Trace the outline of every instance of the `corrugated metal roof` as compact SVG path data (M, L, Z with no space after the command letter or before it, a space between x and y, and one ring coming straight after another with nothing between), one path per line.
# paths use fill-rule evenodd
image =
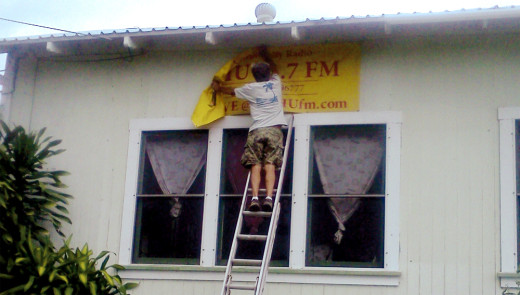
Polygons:
M299 21L279 21L271 23L244 23L198 26L163 27L149 28L133 28L101 30L73 33L62 33L23 37L13 37L0 39L0 46L11 46L17 44L41 43L51 41L67 41L87 39L102 39L121 38L125 36L140 36L171 35L187 33L195 33L235 31L242 31L252 29L284 28L293 26L304 27L313 27L323 25L350 24L363 25L367 26L371 23L377 22L391 25L402 24L441 23L464 21L482 20L495 19L505 19L509 18L520 19L520 6L514 6L502 7L496 6L491 8L465 9L453 11L418 13L420 12L374 15L327 18L313 19L307 19Z
M271 23L243 23L225 24L217 25L195 26L162 27L146 28L131 28L117 29L97 30L72 33L62 33L16 37L11 37L0 39L0 42L18 41L39 40L54 38L52 39L59 38L84 37L89 36L93 37L104 36L111 36L125 34L147 33L154 32L186 31L215 30L222 29L235 28L239 29L249 27L275 26L279 25L301 23L316 22L325 21L325 18L313 20L307 19L303 21L279 21ZM326 20L335 19L340 19L339 17L337 18L331 18Z
M50 38L63 38L91 36L91 37L141 33L154 32L181 31L206 30L213 30L234 28L237 29L248 27L271 26L276 26L292 24L305 24L335 21L376 19L415 16L437 16L458 15L471 14L477 12L485 12L511 10L516 10L520 8L519 6L514 6L502 7L497 6L490 8L465 9L453 11L433 12L420 13L422 12L389 14L358 16L353 15L349 17L335 17L327 18L323 17L318 19L308 19L297 21L279 21L271 23L241 23L214 25L198 26L163 27L147 28L130 28L120 29L98 30L74 33L62 33L41 35L20 37L1 38L0 42L32 40L42 40Z

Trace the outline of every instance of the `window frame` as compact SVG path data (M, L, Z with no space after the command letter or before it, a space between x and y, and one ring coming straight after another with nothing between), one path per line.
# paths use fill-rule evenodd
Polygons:
M294 154L293 181L289 267L271 268L268 281L278 282L346 284L378 285L395 286L399 284L399 237L400 159L402 112L386 111L382 112L355 112L294 114ZM197 271L196 279L220 280L224 267L216 266L217 234L222 147L223 129L248 128L252 122L249 116L229 116L201 128L195 128L188 118L135 119L130 122L129 142L124 202L123 207L119 263L128 268L120 274L125 278L137 279L156 278L172 279L173 278L190 280L193 276L183 272ZM306 267L305 262L307 217L303 223L301 216L307 216L307 205L310 141L311 126L330 125L362 125L365 124L386 124L385 216L384 259L384 268ZM188 266L156 265L150 266L133 264L131 258L132 254L138 174L139 169L140 143L142 132L149 131L176 130L191 130L194 129L209 129L206 175L200 266ZM176 272L164 272L165 268Z
M399 215L400 173L401 114L397 112L357 112L355 113L333 113L301 114L295 115L295 137L294 158L303 160L294 161L293 174L293 179L298 180L297 184L293 182L293 221L299 216L307 216L308 192L308 181L311 126L336 125L386 124L386 152L385 191L385 211L384 270L399 271ZM294 269L333 270L355 269L357 268L331 268L309 267L305 266L306 236L307 219L303 222L291 222L291 251L289 267ZM358 270L366 270L364 267Z
M500 158L500 226L501 248L501 265L499 274L501 287L518 288L517 282L520 277L517 273L518 269L518 252L517 248L518 240L517 208L516 157L516 129L516 121L520 119L520 107L510 107L506 108L499 108L498 113L499 124Z

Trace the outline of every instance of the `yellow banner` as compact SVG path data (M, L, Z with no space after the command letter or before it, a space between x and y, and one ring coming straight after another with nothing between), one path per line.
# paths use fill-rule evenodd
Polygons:
M327 44L275 47L268 48L268 52L277 66L283 85L284 112L294 112L292 113L315 112L359 111L359 91L361 52L359 45L354 43L343 43L341 44ZM225 115L249 114L249 105L247 101L238 99L234 97L220 94L215 95L209 86L201 95L197 106L192 116L193 123L197 126L205 125ZM251 64L262 61L255 48L244 52L229 62L217 72L214 78L222 82L222 86L235 88L254 81L250 68Z

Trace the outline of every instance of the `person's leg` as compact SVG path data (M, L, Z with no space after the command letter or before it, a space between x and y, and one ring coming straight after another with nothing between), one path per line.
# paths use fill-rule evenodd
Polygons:
M263 202L262 206L262 210L267 212L272 211L274 194L273 196L274 189L274 185L276 180L275 172L276 166L273 164L265 164L264 168L265 172L265 182L267 195Z
M263 203L262 208L265 211L272 211L273 200L274 196L273 197L274 188L276 180L276 175L275 170L281 166L283 158L283 134L280 128L276 127L271 127L266 130L265 138L267 139L267 143L264 152L264 160L265 182L266 190L267 194L266 198Z
M265 174L265 183L267 196L274 197L273 194L275 182L276 181L275 168L276 168L274 164L265 164L264 168Z
M256 164L252 166L251 167L251 177L250 182L251 180L252 195L258 197L259 195L259 190L261 179L261 171L262 167L261 164Z
M261 179L261 170L262 166L260 164L256 164L252 166L251 167L251 179L250 179L252 191L252 196L248 209L250 211L256 211L260 210L260 202L258 197L259 195L259 187Z
M252 191L252 198L248 210L251 211L257 211L260 209L259 196L259 190L261 179L261 171L262 169L260 156L261 156L262 145L257 142L255 134L255 130L251 131L253 132L249 132L245 147L244 148L244 152L241 159L241 164L245 167L249 169L251 174L250 179L250 183Z

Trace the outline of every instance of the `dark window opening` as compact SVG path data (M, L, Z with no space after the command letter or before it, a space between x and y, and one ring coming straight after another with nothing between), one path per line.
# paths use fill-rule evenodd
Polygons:
M344 126L327 126L313 127L311 131L308 216L306 266L355 267L383 267L384 250L385 166L385 125L348 125Z
M229 129L224 131L221 179L221 196L219 204L218 246L217 253L217 265L226 265L230 251L247 178L248 170L242 167L240 160L247 137L248 129ZM271 259L271 266L288 266L289 256L290 225L291 213L292 173L293 144L291 142L289 150L280 204L281 212ZM253 259L262 259L264 248L263 242L242 241L240 247L237 248L236 258ZM252 217L245 217L243 224L242 233L255 234L267 234L270 218ZM261 193L260 198L265 197L265 193ZM284 130L284 136L287 137L287 130ZM261 189L265 187L262 179ZM279 171L277 171L277 182L278 184Z
M199 264L200 259L205 181L208 132L204 130L178 131L144 132L142 138L142 145L136 211L136 219L132 262L137 263Z

